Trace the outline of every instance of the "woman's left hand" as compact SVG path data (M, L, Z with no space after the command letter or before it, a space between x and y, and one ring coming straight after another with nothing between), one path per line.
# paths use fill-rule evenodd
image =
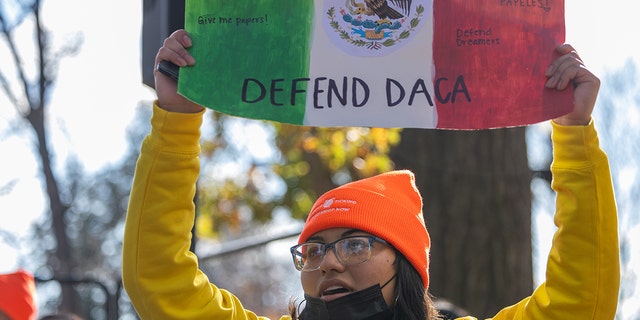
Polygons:
M547 88L559 90L564 90L571 84L574 88L574 107L572 112L553 120L560 125L588 125L591 119L591 115L595 105L600 85L600 80L590 71L585 67L583 62L578 54L572 46L568 44L564 44L557 47L556 50L561 56L550 65L545 74L548 78L546 85Z

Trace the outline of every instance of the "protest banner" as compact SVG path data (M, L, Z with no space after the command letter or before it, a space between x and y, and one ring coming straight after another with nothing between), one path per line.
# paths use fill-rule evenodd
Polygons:
M178 91L191 100L211 109L236 116L310 126L350 126L461 129L481 129L527 125L550 119L566 113L572 108L572 90L560 92L544 88L545 70L557 56L553 49L564 41L564 1L548 0L490 0L475 1L453 0L237 0L232 3L216 0L186 0L185 29L192 35L193 45L190 52L197 61L195 67L181 68Z

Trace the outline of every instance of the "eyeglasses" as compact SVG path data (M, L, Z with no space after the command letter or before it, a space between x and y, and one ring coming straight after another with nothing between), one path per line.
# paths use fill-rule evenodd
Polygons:
M371 248L374 242L378 242L388 244L385 240L374 236L350 236L342 238L330 243L307 242L294 246L290 248L294 264L297 270L302 271L313 271L319 269L328 250L332 249L339 262L345 265L352 265L367 262L371 256Z

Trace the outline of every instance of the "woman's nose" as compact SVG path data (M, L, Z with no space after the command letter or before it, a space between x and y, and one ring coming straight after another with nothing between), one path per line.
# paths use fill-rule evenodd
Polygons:
M332 248L328 250L327 251L320 265L320 270L325 273L330 271L333 270L340 272L344 271L345 266L340 262L333 248Z

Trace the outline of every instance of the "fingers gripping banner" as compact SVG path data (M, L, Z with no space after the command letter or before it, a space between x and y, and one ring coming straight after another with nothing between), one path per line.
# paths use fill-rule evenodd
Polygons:
M553 49L564 41L564 2L553 0L314 0L237 0L232 4L218 0L186 0L185 28L192 36L193 46L189 49L197 64L180 70L179 92L191 100L212 109L236 116L310 126L353 126L457 129L480 129L526 125L550 119L566 113L572 108L572 93L545 89L545 70L556 57Z

